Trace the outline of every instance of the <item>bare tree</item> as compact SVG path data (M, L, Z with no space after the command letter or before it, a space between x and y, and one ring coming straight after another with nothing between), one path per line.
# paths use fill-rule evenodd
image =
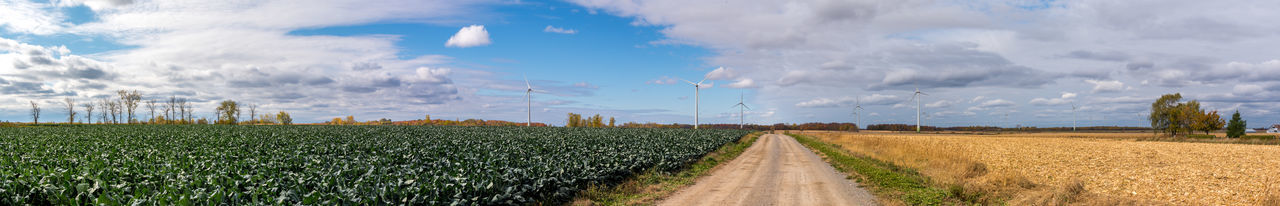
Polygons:
M169 114L165 117L168 119L175 119L175 114L177 111L177 99L176 95L172 95L166 104L166 105L169 109L168 108Z
M165 121L167 121L173 118L171 114L172 108L172 102L170 101L165 101L161 103L165 104L160 107L163 111L161 115L167 120Z
M117 93L117 97L118 99L116 100L117 104L116 106L121 107L123 111L124 106L126 105L122 105L128 102L128 91L126 90L118 90ZM124 112L119 112L121 113L121 117L122 119L126 117ZM126 120L123 122L129 123L128 119L124 119Z
M249 106L249 109L251 113L251 118L250 122L252 123L256 123L256 104L251 104L247 106Z
M34 124L38 124L38 120L40 111L40 109L38 105L35 101L30 101L30 102L32 109L31 114L33 118L33 122Z
M139 101L141 100L141 96L139 92L135 90L131 92L124 90L119 90L118 92L120 96L121 108L122 116L127 117L125 120L126 123L135 123L135 111Z
M119 101L111 100L107 100L109 109L111 112L111 122L114 124L118 124L120 123L119 118L120 120L120 103Z
M109 100L105 97L104 97L99 100L99 101L98 105L101 111L100 114L100 123L106 124L109 123L109 114L111 109L109 103L108 105Z
M187 109L185 105L187 100L185 99L187 98L178 98L175 105L178 107L179 111L178 118L183 121L181 122L186 122L187 118Z
M194 118L194 109L191 102L185 99L182 101L182 105L185 109L183 110L186 111L186 117L185 117L189 123L194 123L195 119Z
M153 99L146 101L146 105L149 110L150 114L150 118L148 122L151 122L155 120L155 119L156 101Z
M68 110L68 123L75 123L75 117L76 113L74 109L76 105L74 100L68 97L64 98L64 101Z
M84 119L88 121L89 125L90 124L94 123L92 122L94 106L92 99L90 99L89 102L85 103L81 105L86 111L86 114Z

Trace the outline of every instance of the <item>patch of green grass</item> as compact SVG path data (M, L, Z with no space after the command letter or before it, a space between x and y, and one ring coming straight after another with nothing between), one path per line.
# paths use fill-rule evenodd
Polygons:
M898 199L909 205L937 205L954 202L958 198L953 196L952 192L942 188L930 186L928 178L909 168L901 167L893 164L868 157L853 155L836 145L827 143L802 135L788 134L802 144L823 154L825 159L841 172L852 172L860 175L859 182L874 186L873 192Z
M1203 139L1212 139L1217 137L1215 135L1211 135L1193 134L1188 134L1187 136L1188 138Z
M1175 142L1207 143L1226 144L1239 144L1262 145L1280 145L1280 139L1272 135L1248 135L1237 138L1200 138L1206 136L1191 134L1186 138L1163 136L1157 136L1149 138L1139 138L1138 141L1152 141Z
M689 165L686 169L674 174L657 170L648 170L623 183L611 186L593 186L582 192L572 204L579 205L654 205L656 200L669 195L686 186L694 184L697 178L706 175L716 166L734 159L742 153L755 142L757 138L764 133L756 132L747 135L736 141L724 145L713 152L709 153L696 162Z
M1239 138L1244 139L1249 139L1268 140L1272 140L1277 139L1277 137L1272 135L1246 135Z

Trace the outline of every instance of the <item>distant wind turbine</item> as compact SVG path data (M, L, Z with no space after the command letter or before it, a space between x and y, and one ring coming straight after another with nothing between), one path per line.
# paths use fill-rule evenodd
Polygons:
M694 129L698 129L699 127L699 102L700 100L699 96L700 88L701 84L705 81L705 78L696 83L694 83L690 81L687 80L683 80L695 87L695 108L694 117L695 115Z
M1077 106L1076 106L1073 101L1071 104L1072 108L1073 126L1073 132L1077 130L1076 116L1076 112Z
M917 87L915 91L913 94L912 99L916 100L917 104L917 122L916 126L917 132L921 132L921 101L922 97L919 96L924 96L928 94L921 92Z
M737 107L740 109L740 116L739 114L740 120L739 129L743 129L744 127L744 109L751 109L746 105L745 105L743 100L743 96L740 92L740 100L739 102L730 108Z
M531 127L532 119L531 99L532 93L536 90L532 89L530 82L525 75L524 79L526 82L527 89L525 93L526 93L527 110L528 114L527 113L528 120L526 124L527 127Z
M860 105L860 97L857 97L855 106L853 109L853 113L852 113L855 117L855 127L860 127L862 126L860 122L860 110L864 110L863 109Z

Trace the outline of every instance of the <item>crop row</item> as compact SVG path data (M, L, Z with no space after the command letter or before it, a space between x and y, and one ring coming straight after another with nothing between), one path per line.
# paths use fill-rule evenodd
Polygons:
M736 130L539 128L511 127L331 126L74 126L66 127L0 128L0 205L27 204L41 205L50 204L170 205L177 204L406 204L461 205L523 204L566 201L587 185L616 183L635 173L651 169L673 171L726 143L737 140L747 132Z

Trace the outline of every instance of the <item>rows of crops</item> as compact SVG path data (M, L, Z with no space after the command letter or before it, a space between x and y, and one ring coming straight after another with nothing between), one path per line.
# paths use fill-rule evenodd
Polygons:
M617 182L635 173L648 169L674 170L704 154L745 135L746 131L726 130L536 128L510 127L295 126L83 126L77 127L0 128L0 205L29 204L185 204L379 204L486 205L565 201L587 185Z

